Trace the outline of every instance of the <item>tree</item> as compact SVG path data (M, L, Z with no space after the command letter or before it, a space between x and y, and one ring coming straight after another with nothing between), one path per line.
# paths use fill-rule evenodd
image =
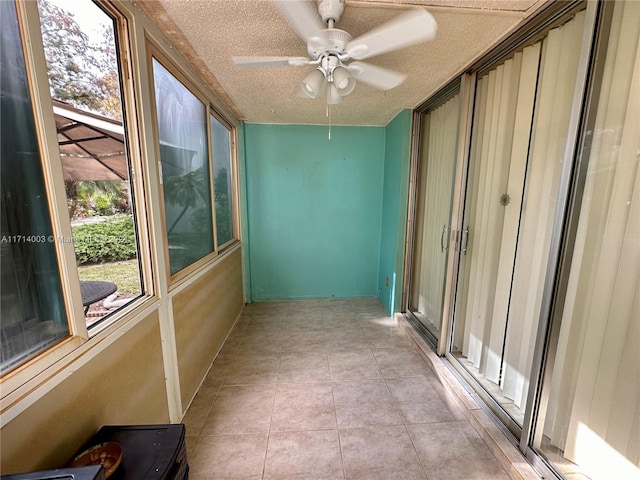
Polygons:
M71 219L94 215L112 215L118 213L131 213L130 203L129 205L127 182L123 181L66 181L65 185L69 215Z
M215 210L216 216L217 235L219 243L224 243L233 237L230 200L229 195L229 181L228 170L225 168L220 168L216 173L214 184Z
M116 119L122 119L120 99L120 90L115 42L112 25L106 25L103 29L101 43L92 44L88 35L78 23L73 14L55 5L47 0L38 0L44 49L51 92L52 97L77 107L89 110ZM111 21L105 13L105 21Z

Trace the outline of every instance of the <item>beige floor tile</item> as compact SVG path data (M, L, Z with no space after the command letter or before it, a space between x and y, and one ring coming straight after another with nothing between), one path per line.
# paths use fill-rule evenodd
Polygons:
M298 353L306 353L310 352L321 353L326 353L326 343L321 329L309 329L307 330L286 330L282 346L282 352L287 353L297 352Z
M284 480L288 479L329 480L338 480L344 478L338 435L336 430L328 430L326 431L314 431L274 433L270 435L266 459L264 479Z
M266 385L273 384L277 383L277 379L278 377L277 373L269 374L237 374L231 373L225 378L224 385Z
M361 366L330 365L331 380L335 382L360 381L380 380L383 378L378 367L366 365Z
M322 323L324 328L327 329L343 328L347 331L352 331L362 333L359 320L354 316L350 314L346 314L343 312L331 312L322 316Z
M190 479L213 479L230 478L245 479L253 477L261 478L263 471L267 445L267 435L232 435L230 436L201 436L194 449L193 456L189 459L190 471Z
M388 349L373 349L374 356L384 378L407 377L431 373L423 359L418 354L415 350L407 348L392 348Z
M342 337L338 335L334 335L330 338L327 338L326 343L327 352L331 353L361 351L363 350L370 351L370 346L367 340L363 337L358 338L358 339Z
M219 388L207 388L201 387L195 398L189 408L182 421L185 425L187 435L195 436L199 435L215 400Z
M220 364L214 363L208 373L203 382L202 387L211 387L218 388L221 386L225 376L226 376L228 370L227 366Z
M339 429L363 427L377 425L401 425L403 422L395 406L391 403L361 403L363 404L341 405L335 405L337 424Z
M420 402L407 402L397 403L396 407L400 414L405 424L440 423L457 421L457 419L449 410L445 404L437 399L430 398L428 402L418 403Z
M355 366L378 366L371 351L352 351L350 352L336 352L329 354L328 358L330 366L350 367Z
M282 331L268 332L267 333L256 331L252 332L248 332L244 335L242 339L242 343L246 345L251 345L257 347L267 344L282 343L284 339L284 329L280 330Z
M342 299L259 303L246 307L227 340L183 420L187 428L187 447L192 480L330 479L395 480L427 479L506 480L507 475L482 439L467 420L463 408L470 408L451 396L425 361L404 329L385 313L377 299Z
M411 340L406 337L391 335L393 336L374 336L367 338L368 343L372 349L400 348L407 348L412 346Z
M232 435L245 434L268 433L270 428L273 407L266 405L250 409L226 410L212 409L200 431L200 435Z
M381 380L376 381L362 382L338 382L333 384L333 393L335 405L356 405L364 403L387 403L393 401L385 382Z
M247 351L243 352L238 352L227 360L227 376L231 373L241 373L262 374L277 373L280 356L278 353L271 353L256 351Z
M331 378L330 375L327 356L325 353L303 352L291 352L282 354L280 362L280 367L278 375L278 383L308 383L329 382Z
M447 480L453 478L464 480L508 480L509 477L483 441L469 423L464 422L412 425L407 427L420 459L431 480Z
M296 316L289 316L286 321L285 330L286 333L297 331L321 330L323 326L320 313L312 314Z
M298 405L288 405L275 411L272 416L271 427L271 432L297 431L312 430L328 430L337 428L335 407Z
M336 418L331 387L330 383L313 383L309 384L278 384L271 424L271 431L292 431L315 430L336 429Z
M185 436L185 444L187 456L187 459L191 459L193 455L195 447L199 438L198 435L190 435L188 432Z
M412 377L390 378L385 380L392 396L396 402L411 402L422 403L434 399L438 401L440 398L427 377L421 376Z
M360 428L339 430L340 439L344 466L347 479L387 480L428 480L421 466L414 448L404 426L377 426Z
M272 407L275 393L275 385L240 385L238 386L223 386L220 390L213 405L213 410L222 411L249 411L264 407Z

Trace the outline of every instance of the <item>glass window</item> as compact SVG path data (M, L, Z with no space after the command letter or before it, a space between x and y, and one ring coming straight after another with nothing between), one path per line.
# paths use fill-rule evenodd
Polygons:
M172 275L213 251L213 222L210 175L207 141L206 106L163 66L154 58L152 62L155 88L155 98L162 170L166 231L168 240L170 271Z
M0 271L1 311L0 320L1 342L1 359L0 370L3 374L15 366L31 358L70 334L65 308L42 166L23 50L14 2L2 1L0 6L0 115L2 119L0 167L1 197L0 214L1 260Z
M228 128L212 115L210 115L210 127L214 174L214 191L217 247L219 247L234 239L233 224L234 226L233 209L231 145L230 137L231 133Z
M551 330L549 344L550 357L547 363L542 397L544 401L535 434L534 445L564 476L597 480L640 478L640 148L640 2L629 1L615 3L599 94L595 119L585 133L586 157L588 161L580 178L582 194L578 201L579 213L572 252L566 263L568 271L562 290L566 292L556 314L558 319Z
M87 327L93 326L143 293L134 210L134 198L124 121L115 22L111 15L90 0L63 2L56 0L38 0L43 43L58 139L66 193Z

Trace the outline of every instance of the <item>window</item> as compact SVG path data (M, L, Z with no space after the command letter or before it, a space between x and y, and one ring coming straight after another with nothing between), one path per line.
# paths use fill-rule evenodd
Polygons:
M92 1L61 2L57 0L39 0L23 9L16 9L17 2L1 2L1 63L0 96L2 120L0 169L1 307L0 322L3 395L22 385L32 372L37 372L87 340L94 326L144 293L141 270L133 185L127 140L125 110L121 100L123 87L119 70L118 28L126 26L116 11L101 7ZM39 40L23 44L21 27L30 24L31 15L39 17L43 50L38 51ZM47 82L29 67L45 60L53 107L45 95L32 96L31 91L46 91ZM66 203L71 225L66 223L65 204L57 195L64 185L67 196ZM13 375L26 362L32 360L32 364ZM79 283L73 269L74 264L78 266Z
M116 23L113 17L92 1L60 2L56 0L37 0L50 90L54 105L54 113L69 213L87 327L91 327L143 294L136 232L134 190L130 175L131 166L128 155L116 38Z
M157 60L153 58L153 69L155 88L156 111L160 149L166 230L168 242L170 271L172 275L213 251L213 225L211 203L210 175L207 143L206 110L205 104L194 95L164 67Z
M38 354L70 334L65 307L52 226L49 216L49 203L45 183L25 62L15 6L14 2L0 2L0 66L0 114L2 119L0 168L1 196L0 216L1 302L0 328L1 334L1 356L0 373L4 374L17 365Z
M212 115L210 115L210 132L213 155L214 181L216 228L216 236L218 248L225 245L234 239L233 188L232 174L231 133L229 128Z
M161 175L170 276L189 271L189 267L234 241L234 199L232 160L232 128L212 113L213 108L195 94L196 90L175 76L154 56L151 61L153 72L159 150L161 163Z

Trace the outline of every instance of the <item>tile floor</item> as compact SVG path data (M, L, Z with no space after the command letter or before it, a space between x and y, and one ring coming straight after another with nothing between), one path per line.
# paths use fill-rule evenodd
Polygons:
M391 319L376 299L348 299L344 300L277 302L252 304L245 308L186 415L187 441L192 480L229 479L361 479L426 480L464 479L506 480L510 478L434 374L404 330Z

